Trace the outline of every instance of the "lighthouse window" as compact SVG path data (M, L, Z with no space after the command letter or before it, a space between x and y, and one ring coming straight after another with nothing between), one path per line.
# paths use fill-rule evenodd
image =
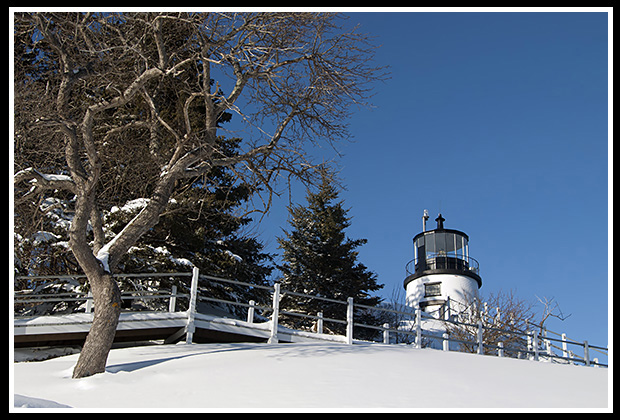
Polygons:
M439 282L437 283L429 283L425 284L425 297L441 296L441 283Z
M431 235L427 235L426 241L426 252L430 255L431 255L435 253L435 235L433 234L429 234Z

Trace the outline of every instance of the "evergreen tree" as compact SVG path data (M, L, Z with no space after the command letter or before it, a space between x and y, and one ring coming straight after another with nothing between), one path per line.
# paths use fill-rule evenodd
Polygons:
M177 181L177 187L158 223L139 239L122 258L118 265L118 273L135 273L188 272L193 264L204 274L267 286L272 269L272 256L263 252L263 245L257 239L243 234L241 230L253 220L239 215L241 206L256 192L248 183L240 181L232 167L219 166L194 178L184 178ZM159 160L157 150L164 146L161 142L174 141L157 133L157 127L148 129L141 127L127 130L121 141L108 141L101 152L101 183L99 204L106 241L111 239L146 206L158 180L165 162ZM49 275L82 275L82 270L68 246L68 230L75 212L76 194L59 191L44 191L16 201L14 208L14 272L16 276ZM28 108L18 108L14 122L18 128L15 138L15 172L25 168L41 168L50 173L65 173L65 155L62 148L31 134ZM201 293L214 298L269 303L268 292L258 289L200 280ZM73 283L46 279L34 284L25 280L15 280L14 290L31 289L38 293L85 292L90 288L85 279ZM122 291L169 289L171 280L162 278L150 285L147 279L141 282L121 278L117 280ZM214 140L221 158L238 157L242 139L219 136ZM76 311L82 302L60 302L52 308L39 306L25 309L34 313ZM167 102L181 91L178 79L160 86L156 100ZM205 105L196 100L186 111L188 120L196 121ZM43 66L27 56L28 60L20 63L22 71L27 74L34 72L34 65ZM217 128L230 121L233 114L224 111L217 119ZM161 302L147 301L139 303L145 307L162 306ZM229 311L240 315L246 309L228 306ZM166 111L169 118L176 112L182 117L179 109L171 108ZM141 112L130 108L122 115L133 115ZM74 101L90 101L88 97L76 97ZM185 299L177 299L182 308ZM128 306L132 301L124 300L123 305ZM88 236L92 244L93 238L91 230Z
M289 207L291 231L285 233L285 238L278 238L279 246L283 251L283 264L278 266L283 275L281 282L282 290L313 295L325 298L345 301L349 297L353 297L355 303L371 306L375 306L382 300L368 293L381 289L383 285L377 283L376 275L364 265L357 261L358 253L356 249L368 241L364 239L349 239L344 232L351 224L351 218L347 217L347 211L343 207L343 201L338 200L338 192L326 175L316 193L308 191L307 198L307 206L298 205ZM281 303L282 310L312 315L322 312L324 317L341 320L346 319L346 305L327 301L284 294ZM284 315L282 323L297 328L308 328L313 324L310 319ZM354 315L355 323L371 323L372 312L356 310ZM325 327L340 334L344 333L345 325L325 322Z
M251 197L252 190L245 183L237 183L231 171L221 170L204 180L189 181L184 193L170 203L168 209L162 216L159 223L146 234L133 246L118 267L125 273L189 271L189 264L199 268L200 274L267 286L272 269L272 255L263 252L263 245L258 239L244 234L243 230L253 219L238 215L240 207ZM211 280L201 276L199 284L199 294L204 297L244 302L255 300L258 304L270 305L269 293L265 290ZM209 305L222 306L228 311L242 318L246 316L246 308L232 305L214 304ZM114 233L139 212L139 207L122 213L123 222L114 227ZM131 284L125 284L123 290L131 289ZM189 281L182 285L189 291Z
M137 273L188 272L196 265L202 274L267 286L272 269L272 256L263 251L263 244L253 237L244 234L243 230L253 219L239 215L241 208L254 192L246 183L239 182L234 173L226 168L215 168L204 176L185 180L178 193L173 196L159 222L132 247L119 264L117 272L125 274ZM73 216L72 209L74 198L69 195L63 199L44 195L36 201L23 203L14 211L15 228L14 275L78 275L83 274L67 245L69 227ZM107 239L111 239L145 207L147 199L139 198L138 182L129 178L107 191L109 207L102 210L103 230ZM253 299L260 304L270 305L269 293L260 289L201 279L199 286L201 295L213 298L246 302ZM15 280L15 290L30 289L37 293L88 292L88 287L83 278L80 282L52 279L45 279L35 283L25 280ZM117 280L123 292L169 290L174 279L159 277L155 280L147 278L139 280L121 277ZM45 305L26 306L15 309L22 315L43 313L74 312L83 305L83 301ZM123 301L123 306L143 307L149 309L164 309L168 304L163 300ZM219 138L220 142L227 143L228 154L237 154L238 139ZM246 309L229 305L224 309L244 318ZM179 293L189 293L189 281L180 284ZM135 153L135 161L149 159L148 153ZM180 298L176 301L181 309L187 305L187 299ZM149 189L148 180L141 184L141 190Z

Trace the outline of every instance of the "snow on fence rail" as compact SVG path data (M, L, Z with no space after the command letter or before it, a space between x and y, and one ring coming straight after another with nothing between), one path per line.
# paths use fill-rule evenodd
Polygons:
M176 279L191 278L189 293L179 293L177 284L172 284L169 290L136 290L123 294L122 300L168 300L165 308L160 304L159 309L178 313L177 298L188 299L187 310L186 342L191 344L195 330L196 305L200 301L241 307L247 310L246 323L254 324L257 310L267 313L270 326L268 343L278 343L281 315L310 319L314 322L312 332L318 336L324 334L324 322L345 325L344 343L351 344L363 341L354 339L354 329L359 328L376 331L384 344L391 344L395 336L413 336L413 340L404 340L418 348L425 348L425 340L434 340L441 343L443 351L450 351L450 343L472 345L480 355L492 350L500 357L506 357L508 353L517 354L518 359L524 357L534 360L559 360L570 364L581 363L587 366L609 366L589 356L591 349L607 355L608 348L568 339L566 335L544 329L542 335L535 329L529 331L509 330L490 326L481 321L474 324L458 321L448 316L444 319L438 319L418 308L412 311L358 304L350 297L345 301L280 289L280 283L267 286L199 274L198 268L194 268L192 272L126 274L115 274L114 277L135 279L162 278ZM243 302L207 296L204 289L198 287L199 280L230 284L263 290L271 293L271 305L261 304L253 300ZM92 312L92 294L80 292L50 293L34 293L30 290L14 291L14 307L39 303L68 302L85 302L77 311ZM346 306L345 320L324 317L322 311L314 315L280 309L280 301L284 295L312 299ZM354 322L355 309L407 317L409 321L392 326L388 323L376 325ZM445 330L440 335L424 327L425 321L440 324L474 328L477 334L470 340L463 340L452 337ZM518 337L517 342L522 342L524 346L506 347L502 341L494 344L484 343L484 330L498 332ZM82 275L63 276L19 276L14 279L29 282L56 280L73 280L87 277ZM583 356L579 356L567 348L570 344L583 350ZM555 354L553 349L562 351L562 356ZM550 337L549 332L559 337ZM307 330L299 333L308 334Z

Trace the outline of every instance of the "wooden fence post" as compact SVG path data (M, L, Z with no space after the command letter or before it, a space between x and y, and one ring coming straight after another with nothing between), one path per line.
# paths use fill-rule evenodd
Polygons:
M279 311L280 289L280 284L275 282L274 287L272 305L273 313L272 315L270 336L268 340L268 344L278 344L278 323Z
M478 344L477 353L479 354L483 354L483 327L482 320L478 320L477 342Z
M347 298L347 320L346 318L347 324L346 332L347 342L351 346L353 339L353 299L354 298L351 297Z
M568 353L567 342L567 335L564 333L563 332L561 336L562 338L562 345L563 357L568 358Z
M534 359L536 361L540 360L539 359L538 339L538 332L534 330L533 333L534 334L533 339Z
M584 341L584 356L585 364L586 366L590 366L590 362L589 349L588 341Z
M547 355L552 356L553 354L553 352L551 346L551 342L548 337L548 332L546 326L543 331L543 339L544 345Z
M172 285L171 290L171 294L170 298L168 311L171 312L175 312L176 306L176 301L177 287L176 285Z
M247 322L249 323L253 323L254 318L255 306L255 301L250 299L249 304L247 316Z
M195 318L197 295L197 288L199 276L199 270L197 267L193 267L192 274L190 294L190 298L188 312L188 316L186 328L186 344L192 344L193 339L193 335L195 331Z
M383 342L384 344L388 344L390 343L389 336L389 323L384 323L383 326L384 329L383 334Z
M317 315L318 319L317 320L317 333L322 334L323 332L323 314L322 312L318 312Z
M422 319L421 310L418 306L418 308L416 308L416 348L421 349L422 347L422 342L421 321Z
M442 339L443 337L442 343L443 347L443 351L449 351L449 336L447 332L442 334Z
M498 357L504 357L504 349L503 342L498 342Z

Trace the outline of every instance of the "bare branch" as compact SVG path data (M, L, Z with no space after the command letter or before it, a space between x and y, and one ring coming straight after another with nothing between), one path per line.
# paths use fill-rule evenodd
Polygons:
M40 194L45 191L54 190L61 190L75 192L75 184L71 178L66 175L44 174L41 173L35 169L30 167L14 174L14 185L16 186L23 182L28 182L32 185L25 194L20 197L16 197L16 202L17 204L30 198L31 196Z
M543 312L542 310L540 325L541 332L544 327L545 322L551 317L558 319L562 321L566 320L572 314L564 315L559 305L552 296L551 300L546 297L541 298L536 295L537 300L543 305Z

